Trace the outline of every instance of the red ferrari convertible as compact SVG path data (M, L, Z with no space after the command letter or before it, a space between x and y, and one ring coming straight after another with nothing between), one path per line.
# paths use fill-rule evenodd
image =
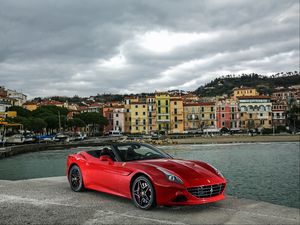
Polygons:
M194 205L218 201L224 199L224 193L226 181L220 172L212 166L202 161L174 159L174 158L153 146L147 144L133 143L110 143L102 146L97 150L82 151L68 156L67 163L67 174L71 189L76 192L81 191L86 188L121 196L131 199L138 208L144 209L148 209L156 205Z

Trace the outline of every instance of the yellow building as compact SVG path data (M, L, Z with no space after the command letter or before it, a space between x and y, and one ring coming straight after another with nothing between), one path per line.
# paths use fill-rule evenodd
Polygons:
M212 129L216 128L216 109L215 102L201 102L200 105L200 125L202 129Z
M131 117L130 125L130 129L132 134L147 134L148 132L148 111L146 102L134 102L130 104L130 119Z
M239 97L239 103L241 127L244 130L248 130L257 129L259 130L263 128L271 128L272 126L272 104L269 96L245 96L243 97Z
M146 99L148 111L148 131L151 135L151 133L156 133L157 129L156 122L156 105L155 96L147 96Z
M236 100L238 97L249 96L258 96L259 94L255 88L239 87L241 88L234 88L233 98Z
M184 114L183 99L180 97L171 97L170 100L170 132L173 133L183 133L184 131Z
M200 119L200 103L194 102L186 102L183 104L184 112L184 130L187 131L197 130L201 128Z
M124 118L125 116L124 127L124 133L131 133L131 113L130 111L131 107L131 103L138 102L138 99L136 97L132 96L128 96L124 98L124 105L125 111Z
M37 109L38 108L37 103L29 102L24 103L22 106L24 106L22 107L30 111L33 111Z
M156 117L157 131L162 132L169 133L170 131L170 95L167 93L157 93L155 94L156 108L157 108L156 113Z

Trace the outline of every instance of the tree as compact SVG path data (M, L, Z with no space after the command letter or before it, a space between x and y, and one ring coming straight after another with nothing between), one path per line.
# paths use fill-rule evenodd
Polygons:
M35 132L42 132L45 127L46 129L47 124L43 119L39 118L34 118L32 117L27 120L29 121L28 128L29 130Z
M108 120L100 113L92 112L84 112L86 113L82 113L75 116L80 119L86 123L87 124L92 124L93 136L95 132L95 126L98 126L99 128L108 124Z
M13 106L9 108L8 107L8 111L15 111L17 112L17 116L26 117L30 117L31 115L31 111L28 110L22 107L18 106Z
M52 116L49 116L45 118L45 122L47 123L47 130L51 129L49 130L53 131L53 129L58 129L59 127L59 123L58 116L54 115L50 115Z
M67 126L70 128L76 128L74 129L78 128L81 128L86 126L86 123L82 120L79 118L73 118L75 119L71 119L67 121Z

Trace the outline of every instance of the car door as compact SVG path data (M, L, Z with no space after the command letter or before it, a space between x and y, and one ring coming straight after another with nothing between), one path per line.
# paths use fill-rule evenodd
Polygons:
M93 184L94 185L96 189L107 192L116 193L116 195L119 191L119 186L120 180L123 176L127 176L129 175L129 171L124 169L122 165L122 162L119 162L114 159L116 161L110 162L112 161L101 161L100 158L94 158L89 164L89 175ZM109 148L111 151L111 148L106 146L105 148Z

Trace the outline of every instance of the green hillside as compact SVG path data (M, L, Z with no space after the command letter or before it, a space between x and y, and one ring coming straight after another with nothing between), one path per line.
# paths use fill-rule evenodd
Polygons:
M195 91L196 94L202 96L219 96L225 94L229 94L229 95L233 92L233 88L243 86L256 88L261 94L272 94L275 87L289 87L295 85L300 85L300 75L298 71L293 71L295 72L280 73L270 76L265 76L253 73L252 74L232 75L223 76L215 79L209 83L208 83L203 86L201 86L197 89Z

